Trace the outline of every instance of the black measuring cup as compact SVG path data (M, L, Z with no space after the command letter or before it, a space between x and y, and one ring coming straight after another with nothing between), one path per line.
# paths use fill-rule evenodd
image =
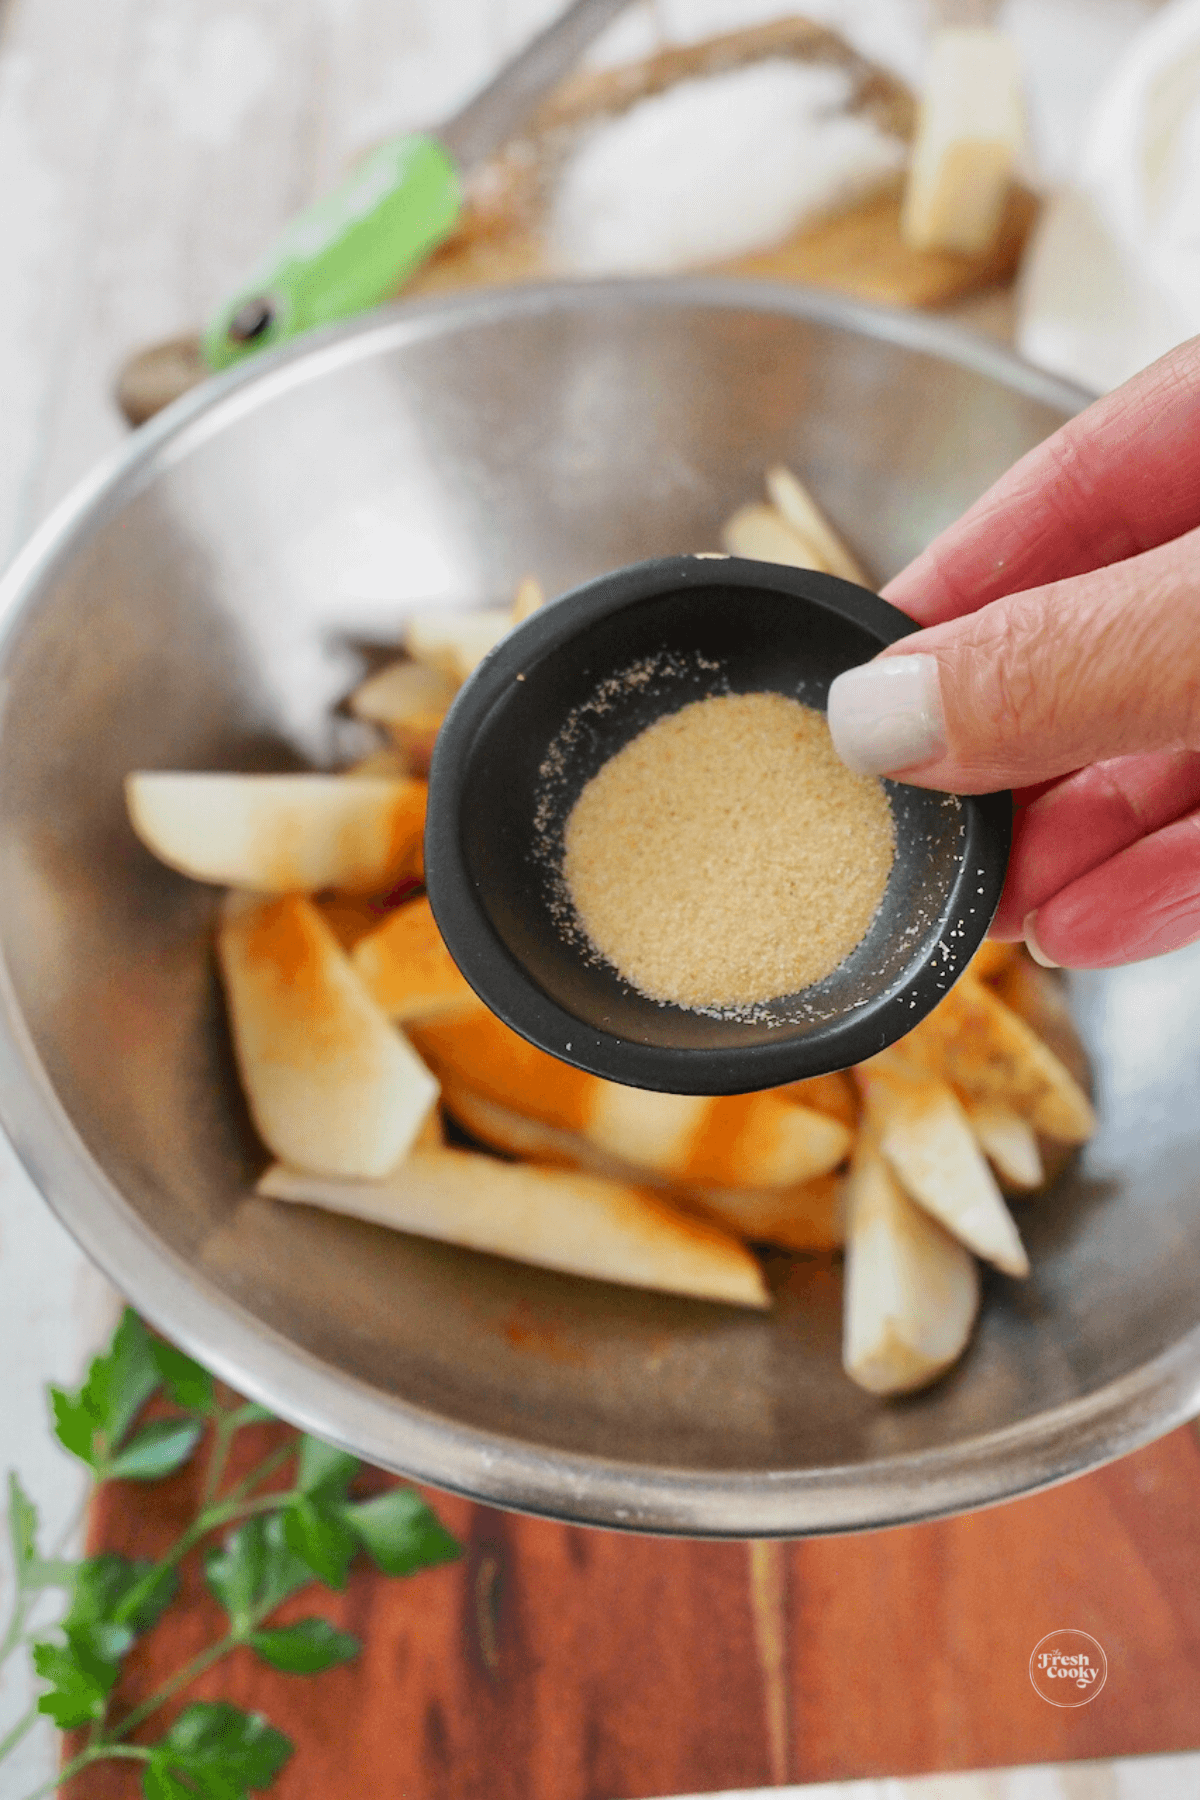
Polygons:
M902 1037L941 1000L985 937L1002 891L1013 826L1009 793L957 797L885 780L895 826L895 859L883 898L865 937L838 968L812 987L745 1009L698 1011L649 999L632 988L570 925L559 866L563 827L582 788L608 759L657 719L711 693L777 692L823 710L833 678L918 628L908 617L864 588L826 574L738 558L677 556L636 564L587 583L538 610L490 652L458 693L438 737L431 769L425 848L426 882L435 918L456 964L487 1005L524 1038L577 1067L627 1085L698 1095L747 1092L845 1068Z

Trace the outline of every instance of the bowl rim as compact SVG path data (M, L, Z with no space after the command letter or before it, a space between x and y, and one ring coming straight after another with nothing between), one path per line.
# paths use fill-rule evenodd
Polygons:
M791 603L857 624L881 649L921 629L911 618L866 588L826 573L729 556L674 555L640 561L590 580L538 609L485 656L455 697L437 739L431 767L425 842L426 885L435 920L460 970L494 1013L532 1044L583 1071L627 1086L705 1095L748 1093L848 1068L899 1040L937 1006L983 940L1001 898L1012 835L1012 797L1008 792L958 796L964 825L945 909L950 924L888 992L796 1037L782 1030L758 1043L682 1048L637 1042L600 1029L556 1002L524 968L495 928L472 870L460 816L468 796L475 746L540 662L584 638L590 628L615 615L686 590L740 588L747 594L786 595Z
M22 1016L7 966L0 957L0 1118L21 1161L63 1226L146 1318L232 1385L301 1427L399 1473L493 1504L583 1524L704 1537L798 1536L882 1528L979 1508L1061 1482L1130 1452L1193 1418L1200 1409L1200 1328L1089 1394L944 1447L817 1469L703 1471L625 1462L541 1447L442 1418L333 1367L259 1319L154 1234L93 1158L55 1092ZM1069 414L1095 397L965 329L934 318L874 307L825 292L725 277L513 287L404 302L254 358L177 400L85 476L39 527L0 579L0 745L7 711L4 677L23 624L48 576L147 480L158 458L173 460L238 413L343 363L477 321L610 304L751 309L865 333L966 367Z

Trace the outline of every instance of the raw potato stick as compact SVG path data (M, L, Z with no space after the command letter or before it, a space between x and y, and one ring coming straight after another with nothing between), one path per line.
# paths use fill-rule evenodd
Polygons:
M757 560L831 573L818 547L796 532L774 507L758 503L751 503L740 508L727 521L722 532L722 545L731 554Z
M1000 1101L1028 1119L1039 1132L1068 1144L1083 1144L1095 1132L1096 1118L1086 1094L1062 1062L1025 1021L1010 1009L989 987L966 974L911 1036L925 1058L935 1060L949 1082L972 1101Z
M855 1071L864 1099L869 1130L876 1136L881 1152L906 1192L974 1252L1013 1276L1027 1276L1030 1267L1016 1227L981 1152L961 1104L948 1085L907 1064L895 1050L885 1051Z
M414 661L402 660L385 667L362 684L350 698L350 709L357 717L385 728L410 769L427 775L437 735L458 684L442 671Z
M1047 1049L1051 1051L1078 1085L1085 1090L1090 1076L1090 1065L1071 1013L1062 977L1033 963L1023 952L1006 966L991 985L994 993L1010 1011L1018 1015Z
M409 778L348 780L338 775L304 774L269 775L177 772L138 772L125 779L129 817L140 839L160 860L195 879L262 893L312 892L329 887L357 893L379 892L419 871L427 789L424 781Z
M465 612L452 612L441 609L412 614L405 625L404 643L409 655L419 662L441 673L457 684L463 682L483 658L512 627L511 609L488 608Z
M781 464L766 471L766 486L772 504L790 528L805 542L810 545L822 560L821 565L831 573L864 586L871 586L864 572L808 492L793 473Z
M349 953L360 939L378 929L382 920L378 904L362 897L335 894L314 900L313 905L344 951Z
M967 1100L965 1111L980 1146L992 1164L1002 1182L1019 1191L1037 1190L1044 1183L1044 1171L1036 1134L1031 1125L1012 1109L1000 1102Z
M545 602L545 595L541 584L536 577L531 575L523 578L517 587L511 607L510 622L514 626L522 622L542 607Z
M445 714L456 692L456 684L447 676L434 669L410 660L400 659L385 666L360 684L348 700L351 712L362 720L388 727L397 722Z
M847 1206L843 1355L845 1371L860 1386L878 1395L904 1393L927 1385L950 1367L966 1346L979 1305L979 1275L974 1258L948 1231L904 1193L870 1131L863 1131L857 1141L847 1185Z
M985 939L973 956L968 966L968 972L979 980L993 983L1000 980L1018 958L1023 955L1022 949L1016 944Z
M849 1152L853 1134L837 1120L769 1093L714 1098L650 1092L609 1082L575 1069L531 1045L483 1009L411 1028L412 1039L435 1072L511 1109L578 1133L595 1146L686 1186L789 1187L833 1170Z
M800 1104L839 1120L853 1131L858 1121L858 1101L855 1087L849 1073L840 1072L822 1076L805 1078L770 1091L779 1098Z
M741 1237L799 1251L823 1251L840 1247L843 1237L840 1181L828 1174L788 1189L683 1188L666 1184L667 1191L689 1207L697 1206ZM447 1112L478 1140L499 1151L544 1165L577 1168L628 1184L645 1183L649 1172L600 1150L579 1135L523 1116L460 1085L443 1085L442 1100Z
M405 1156L424 1126L439 1094L436 1080L368 996L351 963L312 903L299 895L265 901L230 895L218 931L217 946L242 1084L258 1131L273 1154L296 1166L327 1175L373 1177L384 1175Z
M687 1191L708 1212L746 1241L773 1245L800 1253L823 1252L839 1249L845 1241L842 1177L829 1173L785 1189L760 1189L703 1187Z
M384 777L388 778L407 777L418 772L396 744L386 744L372 751L342 771L343 777L355 779Z
M361 937L354 945L352 959L360 978L376 1003L392 1020L408 1024L459 1012L483 1009L483 1004L457 968L438 931L428 899L420 896L403 904L372 931Z
M277 1164L261 1178L257 1192L268 1197L318 1205L404 1231L583 1276L761 1309L771 1304L759 1267L745 1247L717 1226L683 1213L654 1193L580 1173L501 1162L491 1157L450 1149L417 1151L384 1182L352 1182L313 1177Z

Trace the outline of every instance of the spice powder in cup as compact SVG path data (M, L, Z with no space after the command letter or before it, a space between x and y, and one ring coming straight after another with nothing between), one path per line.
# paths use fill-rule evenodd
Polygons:
M711 695L656 721L614 755L584 787L565 824L562 874L580 926L592 945L630 985L649 998L693 1009L750 1007L811 986L835 970L865 936L885 892L895 850L893 818L885 790L876 778L853 773L836 756L824 714L782 694L762 693Z

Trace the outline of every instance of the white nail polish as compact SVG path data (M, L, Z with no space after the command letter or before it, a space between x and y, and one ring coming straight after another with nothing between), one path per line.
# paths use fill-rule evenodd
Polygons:
M920 767L936 759L946 748L938 662L933 656L916 654L882 658L840 674L831 685L828 700L828 721L836 753L851 769L864 774L887 774Z
M1023 935L1028 952L1035 962L1043 968L1054 969L1062 967L1042 951L1036 936L1036 911L1030 911L1023 920Z

